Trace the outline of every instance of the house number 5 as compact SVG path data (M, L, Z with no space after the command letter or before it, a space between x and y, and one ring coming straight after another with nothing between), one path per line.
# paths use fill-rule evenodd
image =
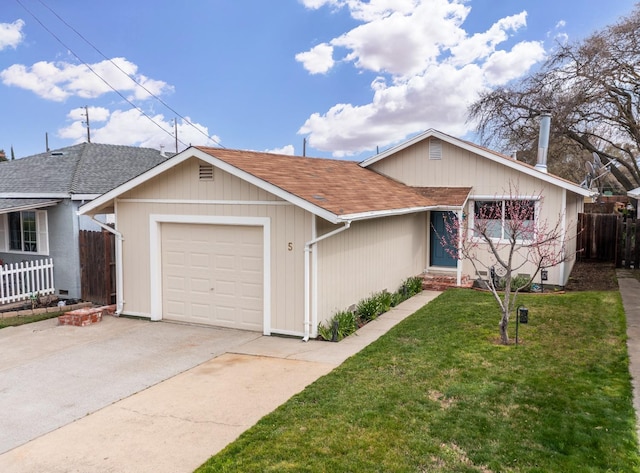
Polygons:
M293 243L291 242L289 242L287 246L288 251L292 251L293 249Z

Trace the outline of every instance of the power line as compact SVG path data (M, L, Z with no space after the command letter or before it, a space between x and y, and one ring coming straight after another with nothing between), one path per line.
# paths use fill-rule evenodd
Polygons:
M88 68L88 70L101 80L107 86L116 93L132 107L170 136L174 135L158 123L143 110L126 97L99 74L72 49L68 46L52 31L30 10L19 0L15 1L30 15L55 39L65 48L71 52L75 58ZM210 140L223 147L218 141L210 137L188 120L177 112L135 79L128 74L113 61L107 57L83 36L63 19L53 10L41 1L40 2L43 6L48 9L62 22L107 60L136 84L174 113L182 118L184 122L188 124ZM189 145L181 140L176 136L176 140L186 147Z
M65 20L42 0L38 1L61 21L65 25L75 33L92 48L105 59L151 96L172 112L190 126L207 138L221 147L224 147L216 140L209 136L197 127L185 117L178 112L163 100L152 92L132 76L125 71L116 63L112 59L107 56L90 41Z

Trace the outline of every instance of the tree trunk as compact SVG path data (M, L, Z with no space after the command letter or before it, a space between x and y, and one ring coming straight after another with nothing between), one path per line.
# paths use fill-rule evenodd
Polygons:
M506 345L510 344L509 343L508 329L509 315L508 311L503 311L501 322L499 323L500 331L501 344Z

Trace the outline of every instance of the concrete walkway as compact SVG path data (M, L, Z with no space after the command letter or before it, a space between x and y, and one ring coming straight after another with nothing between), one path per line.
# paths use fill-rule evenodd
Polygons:
M122 473L170 473L191 472L267 414L310 384L377 339L395 325L435 298L440 293L426 291L401 304L361 329L354 335L336 344L312 340L306 343L296 339L277 337L257 337L191 369L0 455L0 471L7 473L24 473L38 471L53 473L117 472Z
M640 282L632 274L631 270L618 269L616 272L619 288L621 295L627 323L627 345L629 356L629 368L632 380L633 392L633 404L637 417L640 412ZM640 423L636 422L638 435L640 438Z

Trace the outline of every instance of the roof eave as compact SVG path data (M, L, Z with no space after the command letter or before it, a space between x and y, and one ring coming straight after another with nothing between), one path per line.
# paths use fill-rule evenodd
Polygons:
M261 179L195 147L190 147L166 161L120 186L81 206L78 212L79 215L88 214L95 210L106 206L124 193L153 178L190 158L195 157L268 192L334 224L342 221L337 215Z
M79 201L93 200L97 198L102 194L93 194L95 193L90 194L86 193L88 194L72 194L71 196L71 200L78 201Z
M439 206L421 206L419 207L415 207L396 209L375 211L361 212L362 213L345 214L337 216L338 218L338 222L353 221L364 220L394 216L405 215L407 214L423 212L431 210L437 210Z
M593 197L594 193L577 185L564 180L556 176L538 170L534 168L530 168L517 161L500 156L466 141L451 136L433 129L430 129L402 143L381 153L371 157L361 162L359 166L367 167L383 159L413 145L431 137L435 137L473 153L484 157L493 161L547 182L568 190L584 197Z
M58 199L63 199L72 197L69 193L60 192L9 192L5 193L2 193L2 198L21 198L28 199L26 198Z
M0 209L0 214L4 214L14 212L33 210L38 209L45 208L57 205L61 200L51 200L53 201L24 205L19 205L2 209Z

